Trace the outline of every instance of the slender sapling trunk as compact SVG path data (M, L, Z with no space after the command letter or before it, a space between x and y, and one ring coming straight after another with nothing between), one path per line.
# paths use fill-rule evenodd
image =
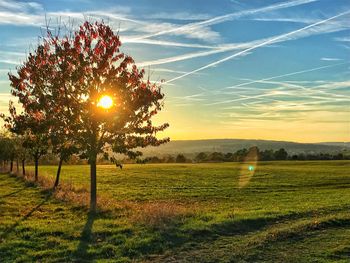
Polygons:
M24 177L26 173L25 172L25 159L23 159L21 160L22 164L22 174Z
M61 168L63 162L63 158L61 156L60 158L57 171L56 178L54 186L55 189L59 184L59 180L60 176Z
M34 159L35 159L35 181L38 181L38 169L39 157L36 156Z
M13 168L13 159L11 159L10 162L10 171L12 174Z

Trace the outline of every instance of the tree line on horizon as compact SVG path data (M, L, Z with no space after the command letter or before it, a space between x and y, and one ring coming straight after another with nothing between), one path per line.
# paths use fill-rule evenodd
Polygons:
M234 152L229 152L225 153L216 151L212 152L200 152L194 155L184 154L179 153L174 155L169 154L161 156L151 156L143 158L128 158L120 159L119 165L126 163L146 164L147 163L200 163L223 162L239 162L250 161L247 157L253 151L257 161L273 161L296 160L300 161L313 160L350 160L350 154L345 152L333 153L308 153L290 154L283 148L276 150L269 149L261 150L255 146L253 147L240 149ZM19 137L14 136L4 131L0 136L0 163L3 170L7 169L12 173L15 169L25 175L25 163L35 165L36 152L25 148L23 142ZM60 156L48 147L41 153L41 164L54 165L61 161ZM64 161L68 164L89 164L86 160L80 158L78 154L73 153ZM111 162L102 155L98 155L97 164L107 164ZM59 178L61 163L58 168L56 176L55 187L57 187Z
M350 160L350 154L345 152L333 153L308 153L290 154L283 148L276 150L269 149L263 150L259 150L259 148L255 146L252 147L240 149L234 152L227 152L225 153L216 151L212 152L201 152L197 153L194 157L189 157L188 154L167 155L162 157L154 156L149 157L144 161L151 163L193 163L226 162L238 162L251 161L249 159L250 153L254 152L254 159L261 161L273 161L296 160L300 161L313 160Z

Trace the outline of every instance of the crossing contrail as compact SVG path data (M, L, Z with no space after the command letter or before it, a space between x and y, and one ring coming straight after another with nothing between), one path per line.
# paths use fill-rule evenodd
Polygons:
M174 78L167 81L162 84L164 84L169 83L187 76L203 70L214 66L238 56L242 55L248 52L275 42L283 39L284 38L291 36L297 33L299 33L308 29L328 22L337 18L345 15L350 14L350 10L346 11L339 14L312 24L293 31L272 38L264 42L260 43L256 45L229 56L206 65L199 68L191 71L187 73Z
M290 73L288 73L276 76L266 78L258 80L254 80L247 82L243 83L233 86L222 88L225 89L233 89L237 87L246 86L251 84L258 83L263 81L267 81L284 77L296 75L319 70L327 68L335 67L336 66L350 63L350 62L342 62L344 63L340 63L324 66L318 67L310 69L303 70Z

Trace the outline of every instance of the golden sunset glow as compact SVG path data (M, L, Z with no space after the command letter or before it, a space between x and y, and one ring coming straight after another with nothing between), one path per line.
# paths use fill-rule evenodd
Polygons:
M107 109L111 108L113 105L113 100L110 96L106 95L105 95L103 96L99 99L99 100L97 104L98 107L103 107L101 108Z

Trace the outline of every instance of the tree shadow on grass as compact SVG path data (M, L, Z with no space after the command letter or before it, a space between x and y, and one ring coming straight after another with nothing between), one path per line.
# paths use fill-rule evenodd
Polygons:
M229 219L206 226L202 228L192 228L180 231L182 223L174 221L173 223L168 225L167 229L156 230L161 238L154 240L153 244L149 245L151 254L158 253L155 248L162 243L168 244L168 247L175 248L187 246L188 248L192 246L191 244L196 245L203 242L212 242L222 237L247 235L246 234L260 231L268 227L281 223L294 222L292 221L307 218L312 218L318 215L326 215L346 210L350 207L347 206L343 207L326 207L328 208L314 210L297 213L292 213L281 215L274 215L267 217L262 216L255 218ZM345 220L339 220L335 222L332 221L326 224L337 226L347 226L350 224ZM139 250L143 250L142 246ZM149 254L149 251L144 254Z
M92 227L97 215L97 214L93 212L89 212L88 215L87 220L83 229L81 233L80 240L77 248L75 252L74 253L74 259L78 262L88 262L92 261L92 258L89 258L88 250L89 246L92 242Z
M3 233L1 234L0 235L0 243L1 243L7 238L9 234L15 230L19 225L33 215L33 213L39 209L42 206L50 199L51 195L51 193L47 192L49 193L45 193L45 199L33 208L26 214L9 227L5 229ZM14 194L16 193L11 193ZM18 190L17 192L19 192Z
M18 193L19 193L25 190L27 188L21 188L23 189L19 189L15 191L8 194L7 194L0 196L0 198L4 198L12 196L17 194Z

